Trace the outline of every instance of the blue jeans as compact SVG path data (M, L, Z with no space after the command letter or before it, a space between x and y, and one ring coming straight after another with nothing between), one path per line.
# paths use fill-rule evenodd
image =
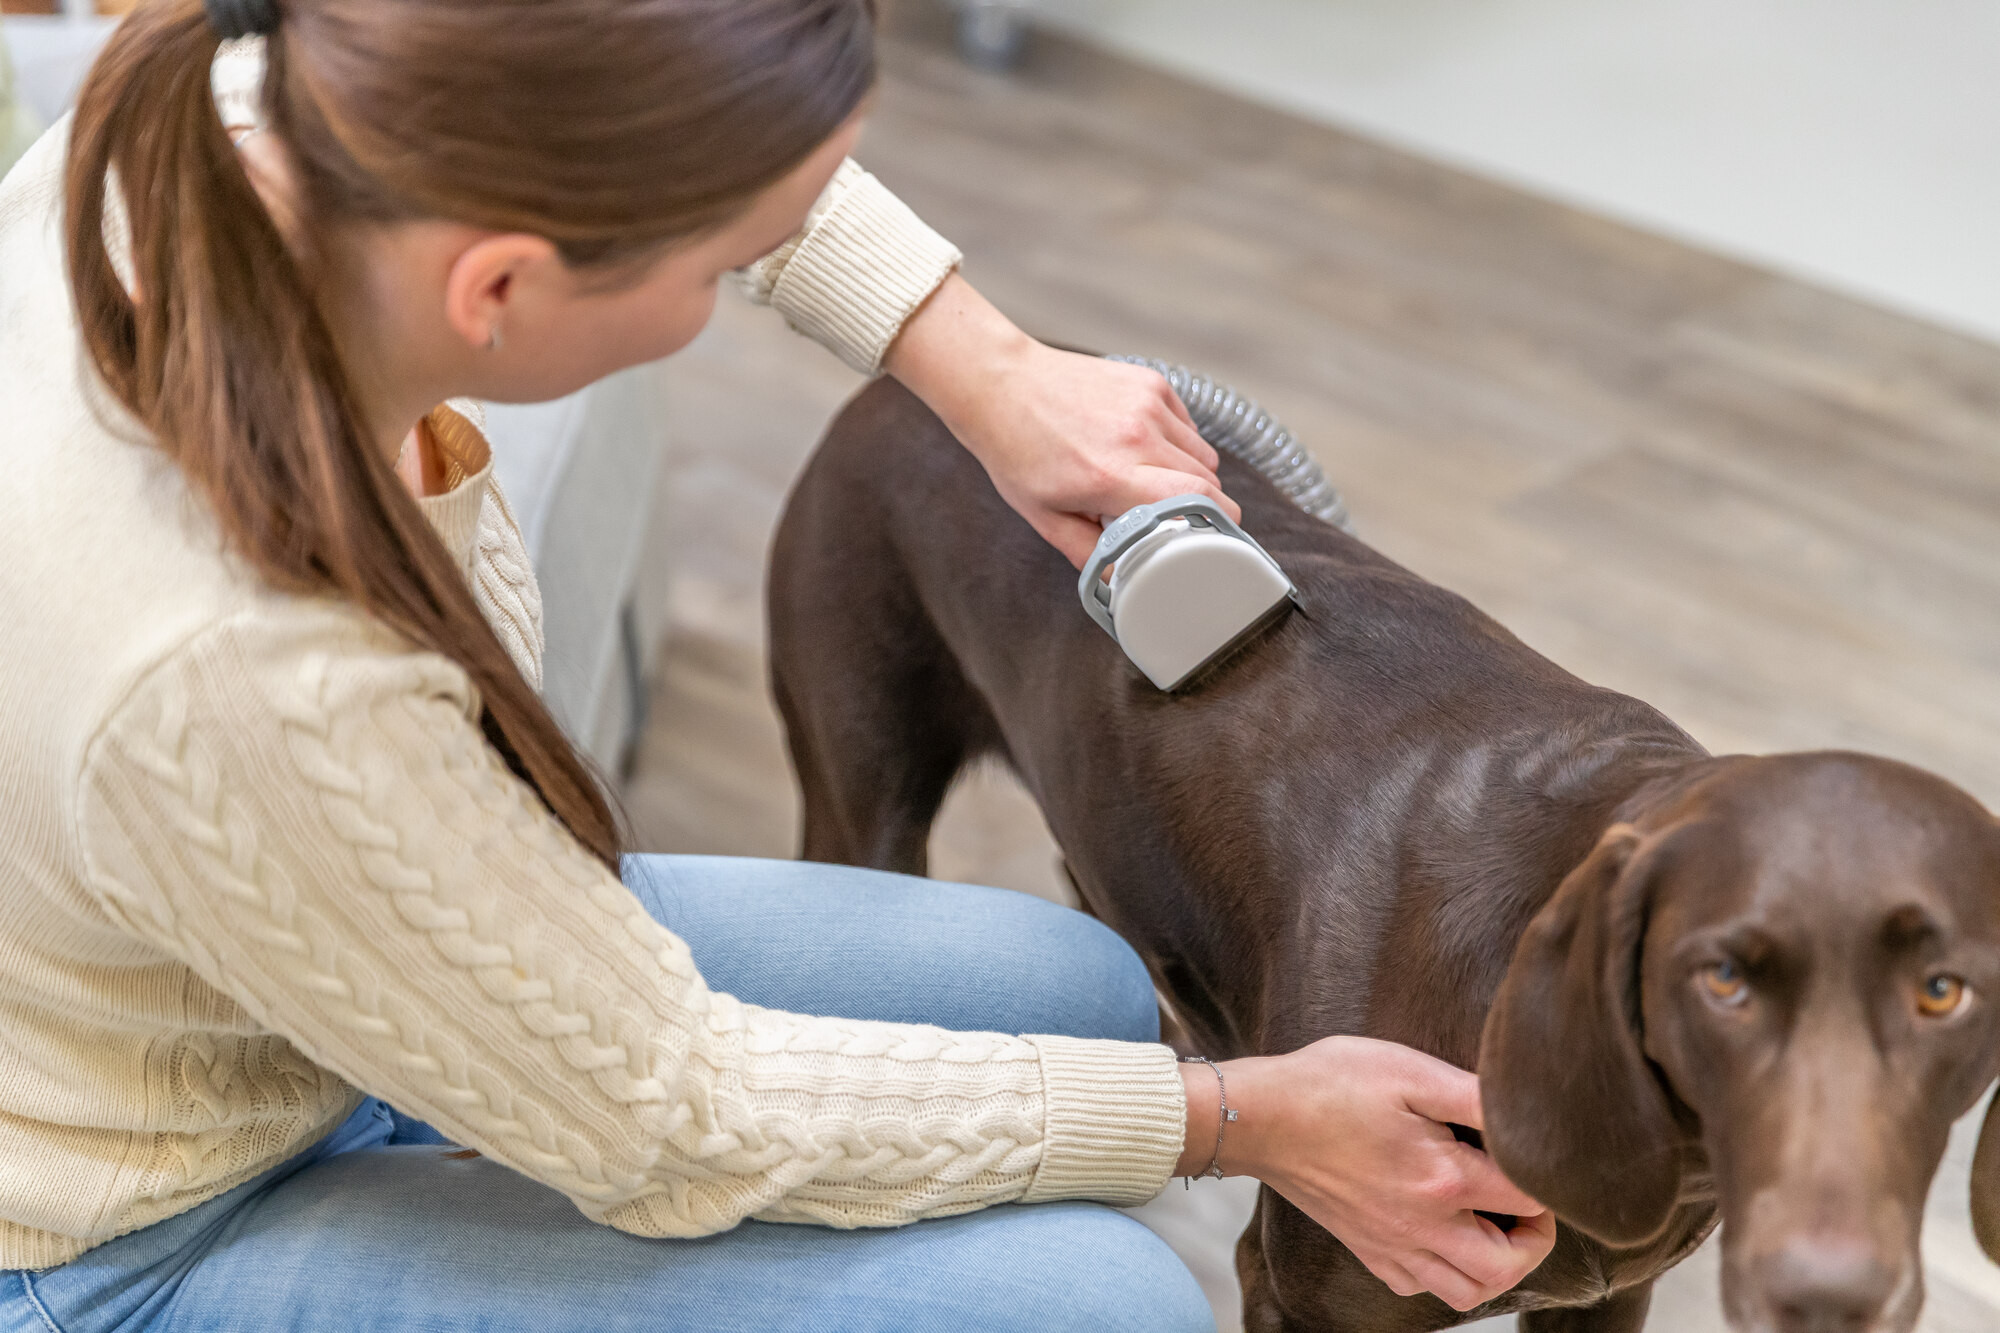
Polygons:
M538 1333L655 1329L691 1333L816 1331L1214 1330L1201 1290L1168 1248L1135 1220L1088 1202L1009 1206L884 1231L750 1223L701 1240L645 1240L588 1221L560 1194L483 1158L451 1160L430 1130L371 1098L330 1136L266 1174L188 1212L104 1244L53 1270L0 1272L0 1333L105 1333L155 1329L207 1333L511 1330ZM932 1023L952 1028L1156 1040L1156 1001L1141 963L1113 933L1085 916L1017 893L806 863L659 855L627 858L623 877L657 919L688 941L709 985L766 1006L851 1017Z

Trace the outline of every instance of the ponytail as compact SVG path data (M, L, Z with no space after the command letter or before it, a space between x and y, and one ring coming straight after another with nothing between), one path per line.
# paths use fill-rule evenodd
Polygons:
M465 579L372 439L318 298L322 266L311 250L291 251L252 187L215 109L209 75L219 41L200 0L146 0L115 30L81 91L67 163L65 224L70 282L88 354L104 382L206 498L231 546L272 585L301 593L338 595L463 667L483 701L485 736L582 845L615 870L620 834L605 795L481 614ZM107 222L117 245L129 234L128 287L107 243ZM271 79L284 79L282 39L271 39ZM114 181L124 206L123 224L109 214L108 192ZM294 243L311 244L310 227Z

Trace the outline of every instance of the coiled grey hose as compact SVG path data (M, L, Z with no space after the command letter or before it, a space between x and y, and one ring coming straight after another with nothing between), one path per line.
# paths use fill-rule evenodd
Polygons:
M1229 387L1182 366L1135 355L1114 355L1105 359L1145 367L1162 374L1184 404L1202 437L1215 448L1256 468L1303 511L1351 534L1352 524L1344 500L1317 463L1296 438L1257 403Z

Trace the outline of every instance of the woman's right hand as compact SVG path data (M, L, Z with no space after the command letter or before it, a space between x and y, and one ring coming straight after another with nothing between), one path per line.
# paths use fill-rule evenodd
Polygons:
M1400 1296L1430 1291L1458 1311L1468 1310L1516 1286L1547 1256L1555 1240L1555 1217L1506 1179L1489 1155L1455 1138L1447 1124L1483 1129L1477 1077L1406 1046L1336 1035L1284 1056L1248 1058L1224 1063L1230 1106L1240 1117L1226 1126L1220 1165L1226 1175L1255 1175L1325 1227ZM1213 1150L1218 1098L1214 1073L1198 1064L1182 1066L1191 1109L1183 1168L1199 1173ZM1474 1210L1514 1215L1519 1221L1505 1233Z

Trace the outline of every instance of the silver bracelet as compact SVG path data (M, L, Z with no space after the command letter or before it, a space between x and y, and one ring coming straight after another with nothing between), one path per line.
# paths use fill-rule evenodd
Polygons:
M1211 1068L1218 1080L1220 1104L1215 1148L1209 1166L1199 1174L1206 1178L1222 1179L1224 1174L1220 1166L1220 1156L1223 1140L1224 1124L1238 1120L1238 1113L1228 1107L1225 1078L1219 1066L1209 1058L1199 1055L1179 1056L1179 1063L1201 1063ZM1184 1188L1191 1188L1191 1178L1184 1176Z

